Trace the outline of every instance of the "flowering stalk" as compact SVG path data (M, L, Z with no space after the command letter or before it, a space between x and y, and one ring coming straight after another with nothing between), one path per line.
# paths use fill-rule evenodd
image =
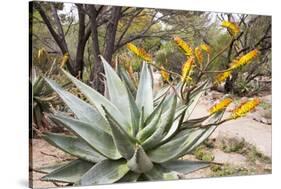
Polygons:
M240 67L249 63L258 56L259 52L257 49L255 49L253 50L239 58L235 59L231 64L230 67L231 69L235 69Z
M260 104L261 100L257 98L252 99L254 100L250 100L244 103L243 103L240 105L232 112L231 117L233 119L237 119L237 118L245 116L248 112L252 111L254 108Z
M196 58L200 65L201 64L203 63L203 56L202 51L200 47L196 47L195 50L195 54Z
M161 66L161 71L160 72L162 77L164 81L169 81L169 77L170 77L169 73L167 72L163 66Z
M210 46L209 46L206 44L202 44L201 43L200 48L209 54L211 53L211 49Z
M231 35L234 36L236 36L239 32L240 34L240 29L238 25L235 23L227 21L223 21L221 25L223 27L227 28Z
M226 80L231 74L231 71L226 71L222 73L219 73L215 78L214 84L218 85L219 84L220 84Z
M127 48L139 57L146 61L148 63L152 62L152 56L143 49L141 48L136 47L134 44L130 43L128 43L127 46Z
M63 57L61 62L59 63L61 64L60 67L61 68L63 68L66 62L68 61L69 57L69 53L65 53Z
M38 50L38 56L37 54L38 59L42 57L41 56L44 54L47 54L46 50L43 48L42 48Z
M209 109L209 113L212 114L216 113L223 110L231 103L232 103L233 100L230 98L226 98L222 100L218 103L213 106Z
M183 40L179 37L177 35L176 37L175 35L174 40L178 46L179 48L183 50L186 56L191 56L193 55L193 51L191 47Z
M189 58L188 59L183 65L182 68L182 76L181 78L182 82L186 81L187 79L191 79L189 76L192 69L192 67L194 63L194 57L192 56Z

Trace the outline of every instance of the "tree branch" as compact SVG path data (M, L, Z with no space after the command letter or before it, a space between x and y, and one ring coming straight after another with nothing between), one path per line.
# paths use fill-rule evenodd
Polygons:
M116 46L119 46L121 41L131 25L133 21L143 10L144 9L142 9L138 10L133 16L132 15L126 26L124 30L120 36L117 42Z
M155 17L157 13L156 11L155 14L152 16L150 24L138 35L136 35L125 40L124 40L117 45L115 46L115 50L113 51L115 51L120 48L127 44L128 43L134 41L134 40L143 38L145 35L154 24L158 22L154 20ZM156 20L158 20L166 16L167 15L164 15L160 17Z
M41 8L40 2L34 2L34 5L35 7L38 11L43 20L49 31L53 37L60 49L61 49L63 55L64 54L68 52L68 50L67 46L64 36L59 36L61 35L57 33L53 27L50 21L50 20L42 7ZM67 61L66 65L70 73L73 75L75 74L71 64L70 61Z

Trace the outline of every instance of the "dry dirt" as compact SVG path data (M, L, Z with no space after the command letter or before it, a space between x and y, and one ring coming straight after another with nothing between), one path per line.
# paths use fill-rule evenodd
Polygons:
M41 139L32 139L32 147L29 148L32 149L30 154L32 159L32 164L30 164L30 169L31 167L30 174L34 189L35 188L39 188L56 187L55 183L41 181L40 178L45 175L35 170L37 170L41 167L63 162L68 161L73 158L69 155L58 149L52 146L45 141Z

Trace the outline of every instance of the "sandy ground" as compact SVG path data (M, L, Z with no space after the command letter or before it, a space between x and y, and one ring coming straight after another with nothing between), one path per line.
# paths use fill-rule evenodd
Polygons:
M33 187L35 188L39 188L56 187L56 185L50 182L45 182L40 180L41 177L45 175L36 171L38 168L63 162L64 162L74 158L73 157L54 147L45 141L41 139L33 139L32 142L32 154L31 152L32 163L31 165L33 169L30 170L31 179L33 182Z
M272 129L271 125L264 124L257 121L253 120L255 113L253 113L245 117L234 120L224 123L219 127L215 130L215 132L209 137L212 138L231 138L235 137L240 139L244 138L247 142L256 146L259 151L260 151L267 156L271 156L272 151L271 146L272 142L271 139L271 135ZM192 116L194 118L199 117L203 115L207 115L208 113L206 108L206 104L201 103L199 104L198 104ZM229 116L231 114L227 111L224 116L225 118Z
M261 117L260 114L261 110L250 114L246 117L224 123L212 134L210 138L217 139L221 138L225 139L229 139L234 138L243 139L247 142L255 146L261 152L265 155L271 157L271 136L272 128L270 124L264 124L254 120L256 116L257 117ZM71 157L63 152L53 147L44 141L40 139L32 139L33 152L32 150L33 167L35 170L40 167L64 161L71 159ZM242 167L248 167L253 165L249 165L249 163L243 155L235 153L225 153L219 149L215 148L211 151L215 158L214 161L217 162ZM195 110L192 115L193 118L199 117L207 114L208 109L214 101L216 99L210 99L210 96L208 96L203 98L197 106ZM33 182L33 186L37 188L55 187L54 183L40 181L40 177L44 175L35 171L31 171L33 176L31 179ZM198 178L209 177L211 172L210 168L206 168L192 173L185 176L185 178ZM266 165L258 163L254 165L257 166L267 167L271 170L271 165ZM271 100L271 96L268 96L264 99L270 102ZM189 155L184 158L187 159L194 159L194 157ZM225 115L227 117L230 113L227 111ZM256 174L261 174L264 172L256 172Z
M210 137L211 138L231 138L235 137L240 139L244 138L247 142L256 146L258 150L267 156L271 156L272 149L271 148L271 135L272 129L271 125L265 124L255 120L258 119L263 119L264 110L262 108L258 108L255 112L250 113L245 117L240 118L235 120L229 121L220 125ZM208 108L210 108L212 103L213 103L210 97L206 97L201 101L199 102L191 116L191 118L197 118L208 114ZM232 107L229 107L224 115L224 119L230 116L230 111L234 108L234 104ZM262 100L267 102L271 102L271 95L262 98Z

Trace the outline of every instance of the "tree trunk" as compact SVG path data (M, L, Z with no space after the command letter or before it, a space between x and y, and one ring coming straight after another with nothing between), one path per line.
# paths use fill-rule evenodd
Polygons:
M104 92L104 84L100 77L101 75L99 74L104 73L104 72L100 57L99 58L100 53L98 37L98 32L97 27L98 29L97 20L97 11L94 5L89 5L88 7L90 19L92 35L93 49L94 62L92 70L91 69L90 80L91 86L101 93L102 95Z
M90 80L90 82L93 88L94 88L102 94L104 93L104 84L100 76L104 73L103 64L102 66L101 60L99 56L101 55L99 45L98 36L98 32L97 28L98 28L97 20L98 12L95 7L96 6L91 5L93 6L89 6L89 11L91 26L92 33L93 47L94 63L93 67L91 71ZM115 46L115 40L118 23L119 20L121 15L121 7L112 7L111 10L111 14L110 19L107 24L105 38L105 46L103 55L106 60L111 64L112 56L114 52Z
M121 15L121 7L112 7L111 13L111 17L107 25L105 40L104 56L104 57L111 65L112 56L114 52L115 46L115 41L116 33L118 25L119 20Z
M81 9L83 9L83 5L81 4L76 4L78 10L79 18L79 23L78 42L76 52L76 56L74 57L70 57L70 58L66 63L67 68L70 73L75 76L79 76L82 80L82 76L84 64L84 53L85 47L90 35L91 31L89 27L85 29L85 12ZM55 6L51 3L51 10L52 16L54 19L54 24L51 23L51 20L47 15L45 11L41 5L40 2L35 2L35 7L39 12L50 33L59 47L62 53L62 54L69 53L69 52L65 38L65 35L63 30L62 25L56 10ZM54 29L57 28L57 31Z
M76 4L78 12L79 22L78 41L76 55L75 64L75 68L74 66L75 71L79 76L80 79L83 79L84 57L84 53L86 44L89 38L91 30L91 28L86 28L85 25L85 13L83 9L83 5L81 4Z

